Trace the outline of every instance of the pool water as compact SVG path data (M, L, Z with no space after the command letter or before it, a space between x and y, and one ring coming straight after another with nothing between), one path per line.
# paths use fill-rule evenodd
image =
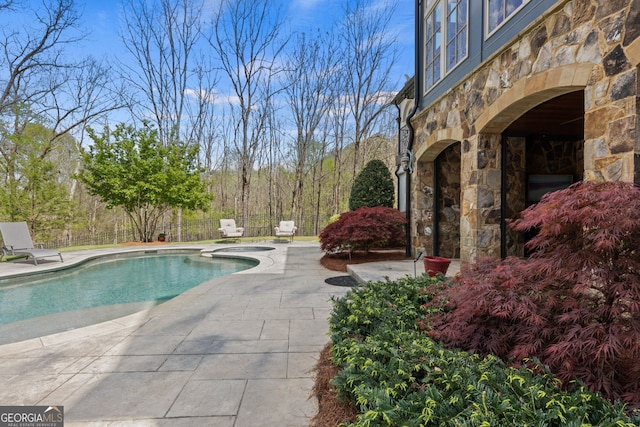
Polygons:
M198 254L173 254L151 254L140 256L124 256L104 258L70 269L18 279L9 279L0 281L0 325L4 325L22 320L69 311L74 311L96 307L153 301L159 303L172 298L208 280L251 268L259 263L255 260L236 258L216 258L202 257Z

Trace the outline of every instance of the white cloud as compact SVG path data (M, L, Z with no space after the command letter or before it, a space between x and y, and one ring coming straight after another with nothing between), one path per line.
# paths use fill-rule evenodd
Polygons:
M202 99L206 101L215 105L238 105L240 104L238 96L233 95L226 95L216 91L210 92L200 90L186 89L185 94L190 97L196 99Z
M295 9L299 8L306 9L314 8L315 7L323 1L321 0L294 0L291 5L291 9Z

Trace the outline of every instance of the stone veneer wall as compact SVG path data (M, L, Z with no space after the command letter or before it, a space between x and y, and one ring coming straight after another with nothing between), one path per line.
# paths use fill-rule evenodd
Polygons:
M412 218L416 227L412 239L414 247L430 248L423 230L432 220L425 216L429 187L433 185L433 170L425 171L440 152L451 143L461 141L461 184L460 255L463 266L479 256L500 256L500 227L496 217L500 211L500 134L518 117L537 105L554 97L577 90L585 90L584 179L597 180L619 180L640 182L640 143L637 131L638 66L640 59L640 0L561 0L536 22L437 101L421 111L412 121L415 131L414 149L417 161L417 179L413 180Z
M434 189L434 163L422 161L418 160L416 166L412 183L412 209L411 230L412 246L416 248L416 252L423 252L430 255L432 254L433 240L433 233Z

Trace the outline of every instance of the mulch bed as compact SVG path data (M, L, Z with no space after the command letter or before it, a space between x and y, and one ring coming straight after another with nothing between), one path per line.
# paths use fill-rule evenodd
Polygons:
M313 395L318 399L319 410L317 415L313 419L312 427L335 427L343 423L351 423L356 421L357 411L353 404L338 399L334 388L330 382L338 372L338 368L333 365L330 360L330 355L331 344L329 342L321 352L320 357L315 367L316 381L312 391Z
M378 250L372 250L367 253L358 251L359 252L353 252L349 258L349 252L344 252L333 254L327 254L322 257L320 261L323 266L329 270L345 272L347 271L347 265L352 264L358 264L370 262L374 262L394 260L403 260L412 259L411 257L407 257L404 248L402 249Z

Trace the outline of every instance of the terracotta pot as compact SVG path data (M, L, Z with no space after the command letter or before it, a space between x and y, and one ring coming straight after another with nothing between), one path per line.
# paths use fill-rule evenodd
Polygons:
M434 277L439 273L446 275L447 270L450 264L451 260L447 258L436 256L425 256L423 259L425 271L430 277Z

